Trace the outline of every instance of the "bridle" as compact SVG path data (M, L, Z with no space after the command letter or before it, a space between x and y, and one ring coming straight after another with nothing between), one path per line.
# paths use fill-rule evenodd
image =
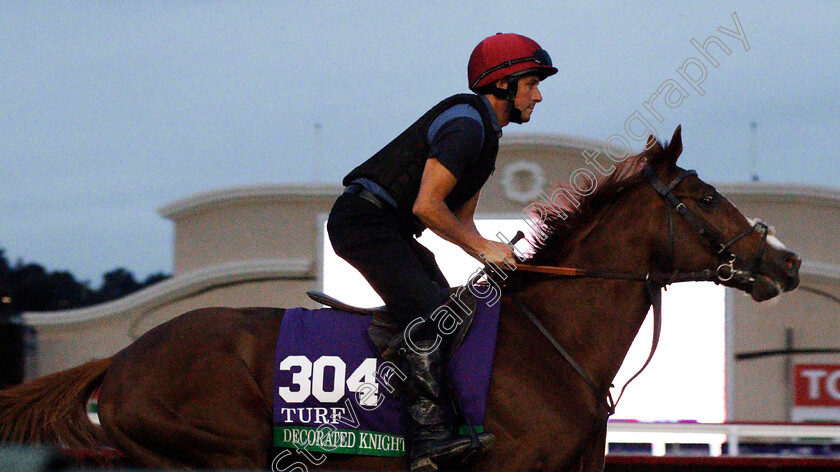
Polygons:
M704 281L711 281L716 283L733 281L752 284L761 265L761 260L766 248L768 233L768 227L764 222L758 221L728 240L716 230L707 224L685 205L672 191L687 177L697 175L695 170L684 170L666 186L649 166L641 171L651 186L666 203L668 214L669 265L671 270L663 272L615 272L554 266L534 265L518 265L516 270L565 277L576 277L646 281L663 287L677 282ZM681 271L675 267L675 252L674 209L715 249L719 259L716 269L707 269L699 271ZM738 258L731 250L734 245L754 231L761 234L762 238L758 251L748 264L746 269L735 269L735 263ZM520 239L524 237L524 233L519 232L509 243L514 244Z
M715 281L726 282L736 278L743 282L753 283L766 247L768 232L768 227L765 223L758 221L728 240L724 239L722 235L708 225L686 206L672 191L687 177L697 175L695 170L684 170L667 185L661 181L650 166L643 168L642 173L654 189L668 204L670 263L674 266L675 239L674 234L674 222L672 209L677 211L694 229L698 233L705 238L716 251L721 260L715 272ZM734 264L738 257L731 250L733 245L754 231L762 235L761 245L759 249L746 270L735 269ZM708 279L699 279L693 281L699 281Z
M555 349L588 385L598 402L604 402L608 417L612 415L627 386L648 366L656 350L661 329L661 289L672 283L691 281L712 281L716 283L733 281L750 284L754 283L767 244L768 228L765 223L758 221L729 239L703 221L674 194L675 189L686 177L698 175L695 170L684 170L666 185L659 178L649 165L640 171L660 197L665 201L668 214L669 252L669 265L672 271L639 273L611 272L565 267L529 265L518 265L516 270L566 277L635 280L645 282L654 314L654 330L650 354L641 369L627 381L620 391L618 398L614 401L609 389L604 393L585 371L548 331L531 311L514 295L512 300ZM683 272L675 267L675 249L674 210L686 220L718 252L719 264L716 268L693 272ZM735 269L735 263L738 258L730 248L754 231L762 235L760 247L745 269ZM519 233L509 242L513 244L525 235Z

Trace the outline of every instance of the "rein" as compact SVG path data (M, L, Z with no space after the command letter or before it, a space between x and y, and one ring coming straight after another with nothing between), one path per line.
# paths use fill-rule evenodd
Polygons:
M572 278L590 278L628 280L645 282L654 315L652 345L647 359L641 368L622 386L618 398L614 401L610 391L603 392L586 372L550 333L518 297L512 297L515 304L553 347L587 384L600 403L603 398L608 417L615 413L615 409L628 385L645 370L651 361L657 348L661 331L661 290L671 283L693 281L727 282L734 279L751 283L755 281L755 273L759 268L766 245L768 229L766 224L759 221L729 240L725 240L721 235L693 213L672 191L687 177L697 175L695 170L685 170L666 186L649 166L641 171L650 184L668 205L670 264L674 267L674 251L675 243L673 210L677 211L689 224L715 248L717 253L725 259L715 270L708 269L694 272L682 272L675 268L672 272L650 272L644 273L600 271L558 266L530 265L518 265L515 270ZM729 248L754 231L763 235L761 245L748 270L735 269L734 265L737 257ZM520 232L509 243L514 244L525 235Z
M516 270L573 278L588 278L611 279L643 281L648 281L657 285L668 285L672 283L692 281L711 281L720 280L724 281L729 279L721 279L717 272L709 269L701 271L689 272L651 272L645 273L611 272L590 270L558 266L532 265L518 265ZM731 272L727 272L727 277L731 277Z

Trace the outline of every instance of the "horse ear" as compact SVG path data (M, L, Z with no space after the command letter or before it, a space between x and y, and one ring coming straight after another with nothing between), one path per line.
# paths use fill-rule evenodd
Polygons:
M645 146L645 150L661 151L662 149L661 145L658 141L655 136L651 134L649 136Z
M674 132L671 140L667 147L666 151L667 155L671 161L675 163L682 151L681 129L681 125L678 125Z

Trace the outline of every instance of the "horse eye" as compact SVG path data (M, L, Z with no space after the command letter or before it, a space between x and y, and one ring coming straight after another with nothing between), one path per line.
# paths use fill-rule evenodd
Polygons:
M707 206L711 206L712 205L716 202L716 198L715 195L708 195L701 198L701 203L702 203Z

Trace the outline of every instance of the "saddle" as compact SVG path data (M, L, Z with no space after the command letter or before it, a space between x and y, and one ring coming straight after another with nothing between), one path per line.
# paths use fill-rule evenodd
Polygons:
M396 363L406 351L407 347L402 327L396 317L384 306L365 308L350 305L320 291L307 291L306 294L314 301L335 309L354 314L371 317L371 323L367 331L370 340L384 360ZM461 345L472 324L476 310L476 300L464 286L449 289L447 301L436 311L424 317L423 330L430 326L435 326L447 348L444 352L446 359L450 359ZM446 322L457 323L455 329L447 329Z

